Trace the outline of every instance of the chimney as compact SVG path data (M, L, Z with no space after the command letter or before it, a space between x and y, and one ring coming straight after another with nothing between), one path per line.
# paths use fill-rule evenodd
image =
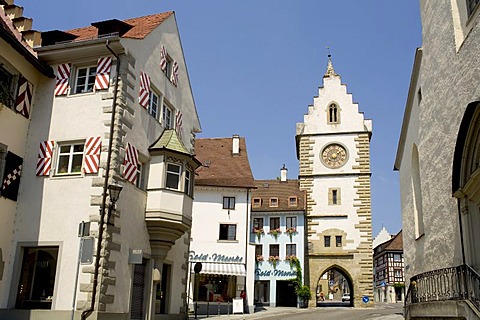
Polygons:
M239 144L240 138L238 134L234 134L232 138L232 155L238 155L239 153Z
M286 182L287 180L287 174L288 170L285 166L285 164L283 164L283 166L280 171L281 172L280 177L280 181L282 182Z

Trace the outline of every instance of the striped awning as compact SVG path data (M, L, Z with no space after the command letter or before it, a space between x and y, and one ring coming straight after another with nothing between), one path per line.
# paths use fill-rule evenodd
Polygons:
M202 270L199 272L202 274L212 274L229 275L242 276L246 276L245 264L227 263L202 263Z

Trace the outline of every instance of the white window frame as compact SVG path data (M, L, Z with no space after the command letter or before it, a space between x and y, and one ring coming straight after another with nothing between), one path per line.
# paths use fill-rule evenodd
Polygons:
M289 243L291 244L286 244L285 251L286 249L286 256L292 256L290 255L297 256L296 244L294 243Z
M179 190L180 188L179 186L180 184L182 172L182 165L170 162L166 162L166 168L165 166L166 172L165 187L168 189L175 190ZM177 187L169 186L169 177L173 177L171 176L175 176L177 180ZM169 168L169 166L173 166L178 167L178 172L172 171Z
M173 129L174 115L174 109L169 103L164 100L162 106L162 122L161 122L165 129Z
M296 216L288 217L287 215L286 220L286 228L297 228L297 218Z
M147 107L147 110L149 114L153 117L158 120L160 115L161 108L162 102L161 103L162 96L153 90L150 90L149 97L149 103ZM156 101L156 103L153 102Z
M145 164L141 162L138 162L137 165L137 170L136 168L137 174L136 172L137 177L135 185L138 188L142 190L145 190Z
M194 177L192 170L188 169L185 169L184 187L184 191L187 195L192 196L193 192L193 175Z
M59 142L57 145L57 149L56 162L55 171L56 175L81 175L84 164L85 141L75 141L71 142ZM81 155L82 160L79 171L72 171L73 161L74 157ZM60 158L68 155L68 162L66 172L60 172L60 167L61 163ZM74 151L74 147L81 145L82 147L82 152ZM62 147L67 147L65 146L69 146L68 152L61 152Z
M94 92L95 90L95 80L97 72L96 68L98 67L95 65L90 65L88 66L76 67L75 73L74 94L78 94ZM81 86L84 88L79 91L78 90L78 82L80 75L79 76L80 71L86 69L86 74L85 76L86 80L84 84ZM90 74L91 69L95 68L95 73L91 75ZM91 84L91 88L89 91L88 89ZM88 81L93 81L94 82L90 82Z
M230 210L235 210L236 201L235 197L229 196L224 196L223 198L222 207L223 209ZM227 200L227 204L226 202Z
M236 241L237 229L237 224L229 223L220 223L219 228L219 235L218 239L221 241ZM224 225L228 226L227 229L227 237L226 239L222 239L221 236L222 226L224 226ZM231 239L231 228L235 229L234 230L233 239Z
M269 205L269 207L278 207L279 205L279 199L277 198L270 198Z

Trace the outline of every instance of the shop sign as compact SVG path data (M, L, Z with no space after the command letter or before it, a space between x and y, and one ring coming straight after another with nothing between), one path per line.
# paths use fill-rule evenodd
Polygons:
M255 269L255 275L261 277L295 277L296 275L296 271L289 271L276 269L272 270L261 270L260 268L256 268L258 269Z
M207 254L202 253L198 254L194 251L193 250L189 252L189 258L190 262L209 262L230 263L241 263L243 259L244 258L237 255L238 256L232 256L220 254L219 253Z

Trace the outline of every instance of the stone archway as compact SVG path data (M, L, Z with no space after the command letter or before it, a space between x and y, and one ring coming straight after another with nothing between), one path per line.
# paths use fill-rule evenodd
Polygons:
M318 278L315 292L316 304L317 307L334 307L345 306L354 307L354 288L352 279L349 273L343 267L336 265L332 265L321 273L319 278Z

